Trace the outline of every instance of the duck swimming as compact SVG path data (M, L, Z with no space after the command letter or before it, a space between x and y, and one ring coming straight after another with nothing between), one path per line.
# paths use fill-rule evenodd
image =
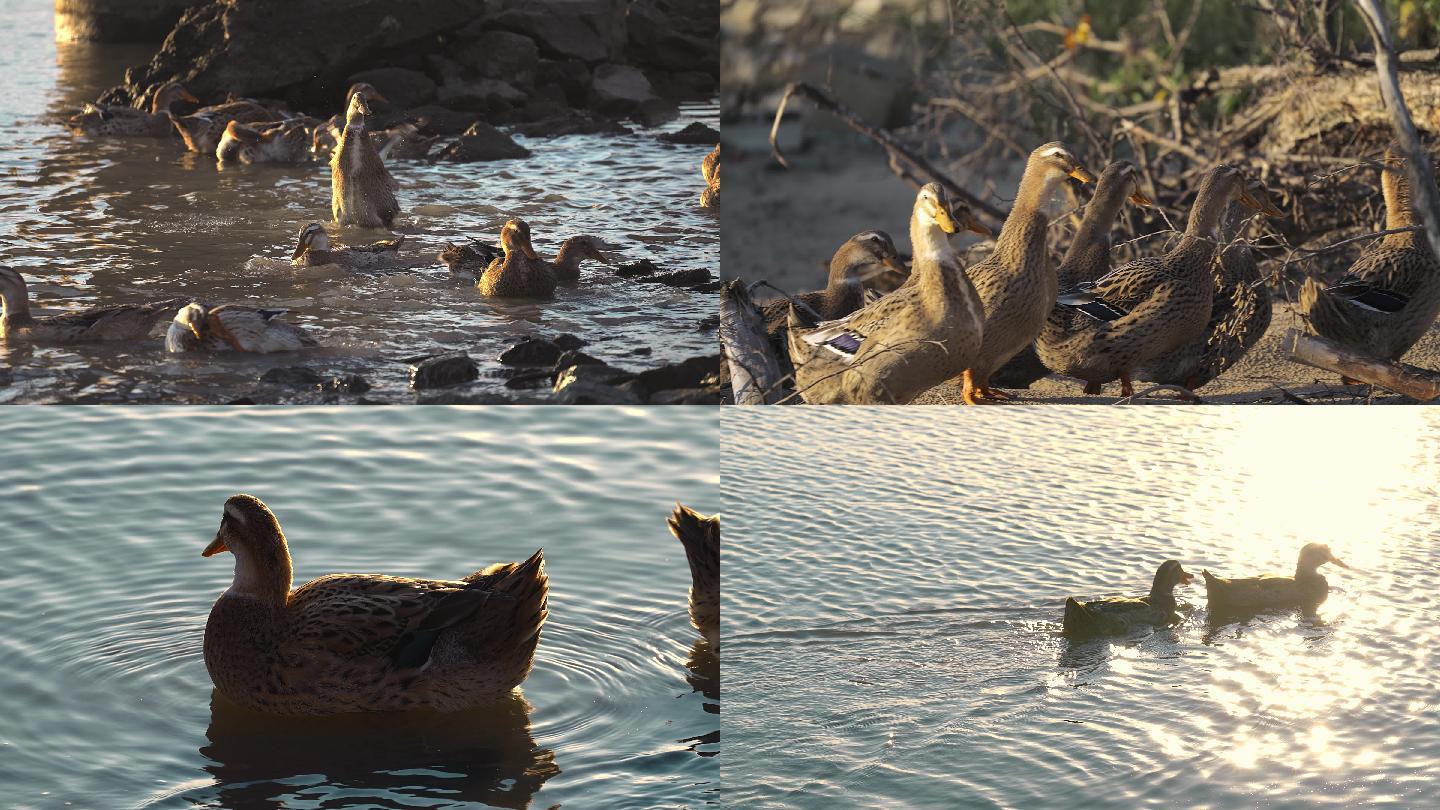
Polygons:
M714 649L719 647L720 612L720 516L704 516L678 503L667 522L672 534L683 544L692 575L689 608L692 624L707 640Z
M1213 575L1207 570L1202 570L1207 592L1207 599L1212 613L1228 611L1255 611L1280 608L1299 608L1312 611L1326 600L1329 588L1327 580L1318 571L1319 566L1330 562L1348 570L1349 566L1334 556L1327 544L1309 543L1301 548L1294 576L1269 575L1256 577L1227 579Z
M179 83L172 81L160 87L153 96L149 111L120 105L86 104L82 112L68 119L68 126L73 133L95 136L139 136L164 137L172 132L171 115L171 106L179 101L199 102L196 98Z
M55 344L136 340L146 337L162 315L176 310L184 300L179 299L150 304L132 304L92 308L76 312L37 318L30 314L27 286L22 276L10 267L0 267L0 313L0 340Z
M360 269L391 265L395 263L398 251L404 241L403 235L396 239L378 241L366 246L332 248L326 231L321 223L311 222L300 229L298 243L291 260L294 266L315 266L333 264Z
M226 501L217 535L201 554L206 557L227 551L235 555L235 579L210 610L204 637L204 660L215 688L230 701L261 711L280 714L318 715L425 708L448 712L491 703L508 694L528 677L541 631L547 619L548 582L541 550L519 563L494 564L458 580L430 580L370 574L330 574L292 590L292 565L286 537L272 511L256 497L236 494Z
M553 266L539 258L533 248L528 223L514 218L507 222L501 231L501 242L504 256L493 260L476 282L476 286L482 295L493 297L528 298L547 298L553 295L558 282Z
M400 209L393 192L393 182L366 130L365 117L370 112L364 93L357 92L350 97L345 128L330 160L332 179L332 214L338 224L374 228L391 226Z
M1147 626L1165 626L1178 622L1177 605L1173 592L1174 586L1191 583L1193 576L1185 571L1178 561L1171 559L1163 562L1157 569L1149 595L1140 598L1110 597L1083 602L1071 597L1066 599L1063 620L1063 634L1069 637L1126 634L1132 627Z
M212 351L237 351L255 353L294 351L318 345L316 340L300 328L279 319L286 311L282 309L262 309L239 305L226 305L210 308L196 301L181 308L172 321L166 334L166 351L173 353Z

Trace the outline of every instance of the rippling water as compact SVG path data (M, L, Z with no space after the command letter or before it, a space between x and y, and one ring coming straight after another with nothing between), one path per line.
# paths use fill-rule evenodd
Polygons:
M1255 411L1160 413L1151 410L977 413L935 409L826 412L726 408L722 418L727 545L725 552L727 800L738 807L1194 808L1428 806L1440 792L1440 633L1436 624L1440 419L1431 414L1277 415ZM1313 620L1287 611L1211 624L1201 583L1176 589L1187 618L1178 627L1074 645L1058 635L1064 597L1144 592L1163 558L1229 575L1292 571L1301 544L1324 541L1355 570L1325 568L1332 594Z
M553 302L493 303L450 275L434 258L442 244L471 236L495 243L504 220L518 215L530 222L538 251L549 257L565 237L588 232L609 241L623 259L649 258L662 267L719 269L718 217L698 205L701 160L709 147L663 145L649 129L627 137L575 136L524 141L535 155L527 160L464 164L392 161L403 211L395 227L408 238L403 253L416 265L400 272L360 273L288 266L300 225L330 219L328 165L217 167L212 159L184 152L178 141L140 138L95 139L73 136L61 125L68 114L119 81L126 67L149 59L145 48L55 43L50 2L0 0L8 47L0 52L0 260L26 275L38 316L85 306L184 296L203 300L290 308L290 319L315 331L326 348L299 355L169 359L159 337L130 345L0 349L0 365L12 367L13 383L0 389L0 401L154 401L223 402L251 393L259 376L272 367L306 365L324 373L361 373L373 387L370 399L409 401L406 357L461 348L483 363L476 394L504 392L495 357L520 335L573 333L593 342L586 352L634 370L713 352L714 333L696 328L715 312L715 295L627 282L590 266L578 288L561 289ZM718 107L691 104L665 131L699 120L718 126ZM372 241L383 233L347 228L341 240ZM271 391L264 399L317 399L317 393Z
M689 625L686 604L689 575L683 551L664 524L676 499L706 511L718 511L718 448L713 411L561 408L538 426L533 409L223 410L31 409L6 412L0 449L0 624L0 807L13 808L619 807L692 807L718 803L718 661ZM392 714L296 722L261 717L213 702L200 644L209 607L230 582L232 564L199 556L215 532L224 498L240 490L259 495L274 508L293 546L297 584L326 573L356 571L453 579L492 562L522 559L543 545L550 577L550 617L522 695L495 707L452 715Z

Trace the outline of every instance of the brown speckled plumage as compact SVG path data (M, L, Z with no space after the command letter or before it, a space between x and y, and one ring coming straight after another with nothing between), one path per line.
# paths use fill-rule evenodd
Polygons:
M501 240L504 257L494 259L477 281L476 286L481 294L490 297L521 298L548 298L554 294L557 282L553 265L539 258L532 247L529 225L522 220L509 220L501 231Z
M357 93L351 96L345 126L338 145L333 151L330 163L332 178L332 214L338 224L390 228L400 209L394 195L393 182L365 128L365 117L369 110L363 94Z
M671 532L683 545L692 575L689 608L692 624L708 640L712 647L718 648L720 628L720 519L718 515L704 516L685 506L678 504L667 521Z
M830 261L826 288L793 296L815 311L822 321L842 318L864 305L866 284L872 277L884 275L907 276L909 270L901 263L894 241L885 231L871 230L857 234L838 247ZM777 348L783 349L785 343L784 330L788 321L790 301L782 299L766 303L762 309L767 331Z
M271 713L311 715L428 708L449 712L492 702L509 693L527 677L547 612L547 583L541 551L521 563L497 564L457 581L351 574L323 576L291 591L292 568L286 539L272 512L256 498L239 494L227 500L220 528L205 556L228 550L236 555L236 579L211 610L204 639L204 662L217 689L233 702Z
M349 268L362 269L388 266L396 263L398 252L406 239L403 235L395 239L378 241L370 244L350 247L332 247L329 237L322 224L313 222L301 227L298 243L291 260L294 266L317 266L334 264Z
M145 338L163 315L177 310L184 303L182 298L149 304L133 304L93 308L49 317L33 317L30 312L27 287L21 275L12 269L0 266L0 298L3 302L3 312L0 316L0 340L55 344L131 340Z
M140 136L163 137L172 133L171 106L180 101L197 101L179 82L169 82L156 90L149 110L115 105L87 104L82 112L68 119L68 125L73 133L94 136Z

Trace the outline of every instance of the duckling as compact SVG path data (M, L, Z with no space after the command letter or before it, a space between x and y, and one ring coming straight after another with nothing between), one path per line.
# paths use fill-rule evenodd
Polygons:
M332 176L332 214L338 224L389 228L400 209L393 192L393 182L365 129L365 117L370 111L363 93L357 92L350 97L345 129L330 161Z
M1063 620L1063 634L1071 638L1088 636L1125 634L1132 628L1146 625L1165 626L1178 622L1177 605L1173 592L1175 586L1190 583L1193 578L1177 560L1170 559L1163 562L1157 570L1149 595L1140 598L1110 597L1083 602L1071 597L1066 599Z
M501 233L501 242L505 257L493 260L475 284L482 295L493 297L524 298L549 298L558 284L553 265L540 259L532 247L529 224L521 220L513 219L506 222Z
M68 119L68 126L73 133L96 136L139 136L162 137L172 132L171 115L171 106L179 101L199 102L196 98L178 82L171 81L160 87L153 96L149 112L142 109L117 105L86 104L82 112Z
M215 152L217 160L221 163L237 161L248 164L268 162L297 163L307 158L309 136L303 122L282 122L261 129L248 126L233 120L228 123Z
M966 271L985 309L984 343L961 378L967 405L1010 398L989 386L990 375L1037 338L1056 300L1059 285L1045 241L1050 218L1047 210L1067 176L1089 183L1095 180L1063 143L1054 141L1032 151L1018 189L1015 203L1001 230L992 254Z
M718 515L704 516L678 503L667 522L671 532L683 544L692 575L689 610L693 626L705 637L712 647L718 649L720 642L720 519Z
M1309 543L1301 548L1294 576L1271 575L1247 578L1222 578L1202 569L1207 592L1207 599L1212 613L1228 611L1255 611L1298 607L1311 612L1326 600L1329 588L1327 580L1318 571L1319 566L1330 562L1348 570L1349 566L1334 556L1328 545L1320 543Z
M299 240L291 261L294 266L314 266L334 264L352 268L369 268L394 264L405 235L396 239L378 241L366 246L332 248L326 231L320 223L313 222L301 227L299 234Z
M822 322L845 317L864 305L866 285L874 277L893 273L904 277L910 272L901 261L892 237L884 231L871 230L855 234L835 251L830 262L827 285L823 290L802 293L793 297L816 312ZM783 347L790 303L787 299L766 303L762 309L767 332L778 347Z
M1440 264L1422 232L1410 231L1390 234L1365 251L1338 283L1326 288L1313 278L1307 279L1300 293L1299 308L1315 333L1367 355L1397 361L1421 338L1440 313ZM1397 144L1391 144L1385 154L1381 183L1386 207L1386 230L1413 227L1418 221L1405 168L1405 155Z
M55 344L136 340L145 338L162 315L176 310L183 303L179 299L150 304L133 304L93 308L49 317L35 318L30 313L27 287L22 275L9 267L0 267L0 336L0 341L23 341Z
M212 351L238 351L256 353L295 351L316 346L317 341L300 328L279 319L287 310L268 310L239 305L224 305L210 309L196 301L181 307L169 327L166 337L166 351L173 353Z
M548 584L542 550L520 563L493 564L458 580L430 580L372 574L330 574L292 590L292 562L287 539L274 513L258 498L241 494L227 499L215 539L201 552L206 558L228 551L235 556L234 581L212 606L206 625L203 649L207 670L218 692L237 704L269 713L315 715L424 708L449 712L490 703L506 696L527 678L547 615Z

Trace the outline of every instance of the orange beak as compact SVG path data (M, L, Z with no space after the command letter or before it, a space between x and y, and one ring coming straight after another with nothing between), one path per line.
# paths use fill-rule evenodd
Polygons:
M228 547L222 539L217 536L202 552L202 557L209 557L219 553L229 551Z

